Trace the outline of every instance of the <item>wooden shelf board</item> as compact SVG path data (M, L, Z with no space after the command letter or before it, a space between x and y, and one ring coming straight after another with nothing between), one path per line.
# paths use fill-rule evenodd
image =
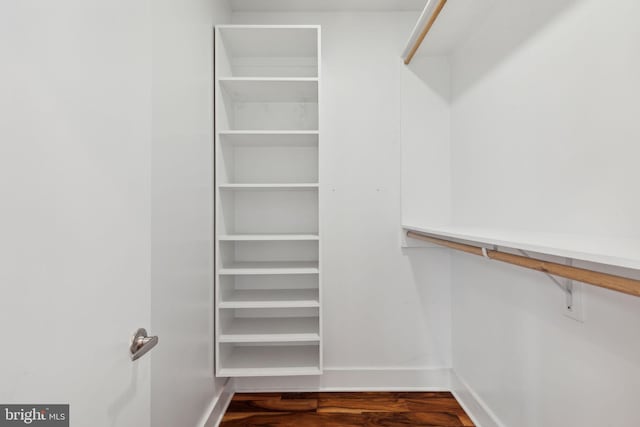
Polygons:
M249 77L220 77L217 79L221 82L227 82L231 83L236 82L240 83L247 82L257 82L266 84L272 82L318 82L320 78L316 77L260 77L253 76Z
M218 79L219 84L225 94L236 102L275 103L287 102L310 103L316 103L318 100L318 78L229 78L227 79Z
M263 189L267 190L271 189L292 190L317 189L319 188L319 183L258 183L260 184L252 183L234 183L232 184L221 184L217 186L221 189L236 190L241 190L245 189L250 190L259 190Z
M218 241L315 241L319 240L319 234L295 234L238 234L222 235L218 237Z
M262 289L258 290L238 290L223 298L219 304L219 309L232 308L292 308L319 307L319 294L317 289Z
M226 368L221 368L218 376L223 377L250 377L273 376L303 376L322 375L322 370L318 367L303 367L299 368L293 367L286 367L282 368L240 368L236 369Z
M227 326L222 328L219 340L222 343L250 343L273 342L319 342L320 338L319 333L319 317L289 317L287 318L235 318Z
M233 264L224 267L219 270L219 275L272 275L305 274L319 274L318 261L315 262L246 262Z
M318 135L320 131L316 130L224 130L217 132L221 135Z
M322 372L319 365L319 345L299 345L297 346L236 346L231 352L229 358L223 358L220 362L219 376L276 376L299 375L320 375Z

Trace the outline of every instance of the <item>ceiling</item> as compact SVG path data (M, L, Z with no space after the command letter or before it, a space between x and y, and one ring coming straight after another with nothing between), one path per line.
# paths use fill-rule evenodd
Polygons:
M232 10L240 12L253 11L421 11L424 7L427 0L230 0Z

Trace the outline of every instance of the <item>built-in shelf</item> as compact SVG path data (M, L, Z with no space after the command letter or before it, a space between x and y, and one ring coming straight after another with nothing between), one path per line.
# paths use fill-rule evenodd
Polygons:
M234 102L251 103L281 103L285 102L308 103L314 103L318 101L318 78L313 78L229 78L225 79L219 79L219 84L224 94L230 97Z
M253 82L264 83L266 84L272 82L278 83L279 82L314 82L316 83L320 80L316 77L220 77L218 80L224 84L235 82L241 83L246 82Z
M220 376L238 377L245 376L276 376L299 375L317 375L321 374L319 359L319 349L317 345L296 345L294 346L233 346L226 357L222 357L221 364L224 368L220 369ZM231 347L231 344L224 344Z
M319 72L319 43L318 36L319 26L296 26L234 25L217 27L218 34L217 41L221 49L217 51L218 63L222 63L227 67L222 67L221 75L242 76L262 76L285 77L291 76L306 77L317 77Z
M317 289L258 289L254 290L236 290L224 298L219 304L219 308L223 309L228 308L287 308L310 307L319 307L319 294Z
M314 183L262 183L258 184L240 183L234 183L232 184L221 184L217 186L221 189L236 190L268 190L272 189L279 190L289 190L312 189L318 189L320 184Z
M218 133L222 143L231 145L235 147L318 147L318 131L222 131Z
M315 274L319 273L318 262L238 262L219 269L219 275L281 275L304 274Z
M320 131L314 130L224 130L217 133L221 135L238 136L250 136L273 135L318 135Z
M318 342L320 338L319 335L319 322L317 317L297 317L275 318L235 318L225 327L223 327L219 340L222 343L245 343L249 342L253 343L274 342Z
M217 238L221 241L315 241L319 240L319 234L302 234L290 233L288 234L244 234L222 235Z
M577 260L640 270L640 240L627 238L611 238L581 235L494 229L474 227L450 226L418 226L405 223L402 227L406 230L421 232L437 237L441 237L471 242L487 246L496 245L494 246L516 249Z
M320 180L319 160L320 140L319 112L320 64L320 30L319 26L257 25L227 25L216 27L215 48L215 214L216 376L318 375L322 372L321 329L321 238L319 230Z

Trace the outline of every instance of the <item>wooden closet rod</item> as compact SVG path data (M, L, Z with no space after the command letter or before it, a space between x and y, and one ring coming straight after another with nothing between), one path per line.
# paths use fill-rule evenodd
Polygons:
M417 239L461 251L480 256L485 256L492 259L557 276L628 294L635 296L640 296L640 280L633 279L624 277L556 263L528 257L492 250L433 237L414 231L408 231L407 236L411 238Z
M406 65L410 64L414 56L419 48L444 7L447 1L448 0L438 0L438 3L434 10L427 21L422 31L418 37L415 41L404 61Z

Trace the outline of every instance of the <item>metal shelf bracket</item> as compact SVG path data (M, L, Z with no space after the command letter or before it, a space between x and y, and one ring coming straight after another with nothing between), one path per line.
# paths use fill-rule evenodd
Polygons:
M573 310L574 303L573 299L574 293L574 281L570 279L563 279L561 280L552 275L548 273L543 273L555 284L565 293L566 303L566 309L570 311ZM565 259L565 265L572 266L574 260L570 259ZM526 251L518 249L521 254L529 258L532 258Z

